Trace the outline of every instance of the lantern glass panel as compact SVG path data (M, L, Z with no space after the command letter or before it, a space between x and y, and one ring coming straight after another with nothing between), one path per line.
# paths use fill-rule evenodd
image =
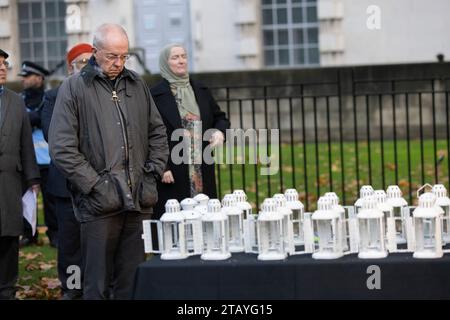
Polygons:
M434 251L436 246L435 231L435 220L432 218L416 218L415 221L416 226L415 227L416 242L417 250L422 251Z
M304 239L303 230L301 226L302 226L303 218L303 210L299 209L292 209L293 215L292 214L293 224L293 232L294 240L297 241L303 241Z
M242 229L241 220L241 216L239 215L230 215L229 217L228 215L229 223L229 233L230 245L237 246L241 246L242 244L242 234L241 227Z
M262 253L275 252L280 252L282 249L280 221L260 221L260 237L259 241L261 242L261 247L264 252Z
M365 235L360 238L361 244L361 250L378 251L383 249L380 239L380 234L381 226L380 219L360 219L359 221L360 231L360 235Z
M224 251L228 251L228 244L225 238L225 234L222 229L222 221L208 221L203 223L203 231L204 247L208 253L212 252L221 253Z
M449 210L450 210L449 206L445 205L447 206L441 206L441 207L444 211L444 216L443 214L444 219L443 224L443 232L447 235L449 234L450 230L450 223Z
M186 245L188 250L193 250L194 246L194 241L193 236L194 232L193 229L194 225L190 223L189 224L185 224L185 229Z
M391 211L389 210L385 210L387 211L383 211L383 229L386 233L387 229L387 225L388 225L387 221L390 216L391 216Z
M172 243L172 248L174 247L178 247L179 241L178 224L176 223L171 223L171 227Z
M303 210L301 209L291 209L292 211L292 219L295 220L301 220L302 222L303 218Z
M179 236L179 227L178 229L179 223L177 222L165 222L163 223L164 227L163 250L168 253L171 252L179 251L180 249Z
M280 247L281 243L280 240L281 236L280 232L281 234L280 222L278 221L274 222L272 222L271 221L268 235L269 243L269 251L278 251Z
M402 207L393 207L393 212L395 220L396 232L397 238L400 239L405 239L405 237L404 235L406 234L405 227L402 214Z
M314 220L314 230L318 230L316 236L319 238L315 241L316 247L315 245L316 251L327 252L334 253L336 238L334 230L333 225L330 220Z
M252 210L250 209L245 209L243 210L244 216L245 217L243 218L248 219L251 214L252 216Z
M427 249L434 249L435 243L435 226L434 228L435 223L434 219L430 219L428 218L423 220L424 248Z

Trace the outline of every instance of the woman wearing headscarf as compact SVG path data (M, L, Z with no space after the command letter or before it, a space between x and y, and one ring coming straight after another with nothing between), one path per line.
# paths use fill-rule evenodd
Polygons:
M188 63L186 49L181 44L170 44L161 51L159 62L160 72L163 80L150 89L154 100L166 126L170 154L166 170L161 180L158 184L158 202L154 209L154 217L159 218L165 211L164 205L168 199L176 199L180 201L188 197L193 197L199 193L203 193L212 198L217 198L215 179L214 164L207 164L202 157L203 151L208 145L215 146L223 143L226 129L230 128L230 123L225 114L219 107L208 88L202 84L191 79L188 72ZM189 141L191 147L179 152L181 140ZM210 129L215 129L208 141L203 141L203 134ZM172 141L172 134L175 130L176 139ZM176 152L171 151L177 146ZM181 133L176 129L182 129ZM196 148L197 144L202 148ZM187 137L192 139L183 140ZM172 154L176 155L177 160Z

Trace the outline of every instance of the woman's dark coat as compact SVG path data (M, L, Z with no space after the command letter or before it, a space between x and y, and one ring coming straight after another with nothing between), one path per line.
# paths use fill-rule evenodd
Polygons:
M172 161L170 154L166 170L171 170L175 181L175 184L165 184L158 181L158 202L154 209L155 214L155 218L159 218L164 212L164 204L169 199L176 199L180 201L190 196L190 184L188 168L188 164L183 164L175 165ZM182 127L181 119L176 102L167 80L163 80L151 88L151 93L167 129L167 133L169 148L172 153L172 148L180 142L178 141L171 141L171 137L174 130ZM215 128L223 132L230 127L230 122L226 117L225 113L221 111L208 88L199 82L191 80L191 84L199 107L202 124L202 133L209 129ZM217 198L214 165L205 164L202 160L203 192L211 198ZM208 141L203 141L203 149L208 145Z

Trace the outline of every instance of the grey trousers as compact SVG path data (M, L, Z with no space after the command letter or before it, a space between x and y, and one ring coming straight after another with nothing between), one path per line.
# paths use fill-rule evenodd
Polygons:
M88 300L119 299L130 299L131 297L135 273L138 265L145 260L144 245L141 237L143 230L142 225L142 221L146 219L150 219L150 215L142 214L134 212L124 212L124 213L90 222L81 223L81 240L82 256L84 268L83 291L83 299Z

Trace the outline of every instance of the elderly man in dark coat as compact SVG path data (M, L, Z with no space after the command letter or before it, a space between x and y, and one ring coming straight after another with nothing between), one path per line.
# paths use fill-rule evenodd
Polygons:
M142 237L142 219L149 219L157 199L156 183L166 166L168 151L166 130L146 84L137 74L125 67L129 49L128 35L120 25L104 24L94 33L93 56L81 71L65 80L59 89L49 130L50 154L55 165L68 180L76 217L81 222L81 243L83 263L83 299L126 299L131 297L134 275L137 267L145 258Z
M3 86L6 81L8 62L6 61L8 54L0 49L0 299L14 299L15 295L14 287L18 277L18 263L19 237L23 231L22 206L23 183L28 187L38 190L39 176L39 171L36 161L32 139L30 122L23 101L20 96L7 89Z

